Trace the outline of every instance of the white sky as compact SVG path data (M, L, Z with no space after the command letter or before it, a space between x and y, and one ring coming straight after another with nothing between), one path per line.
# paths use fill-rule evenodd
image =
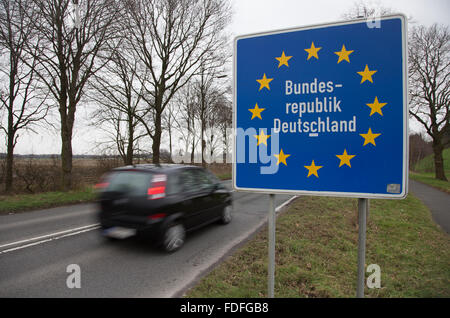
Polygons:
M233 36L316 24L339 21L343 13L349 10L357 0L315 0L311 1L297 0L230 0L234 10L234 15L230 30ZM363 2L372 7L380 6L392 9L396 12L404 13L407 17L412 17L416 23L428 26L434 23L449 25L450 15L450 0L398 0L394 1L380 0L368 0ZM15 154L45 154L52 153L59 154L61 145L59 132L52 129L37 134L29 133L22 131L15 150ZM94 128L87 125L89 121L89 112L86 107L80 105L77 111L73 139L73 154L92 154L94 145L100 136L99 132ZM411 123L410 129L416 131L421 128L417 124ZM3 142L0 142L0 152L6 152L6 148ZM59 117L55 111L55 118ZM168 148L164 144L162 148Z
M311 1L301 0L232 0L234 8L234 20L232 24L232 31L237 35L309 25L323 23L333 22L342 20L341 15L360 1L350 0L315 0ZM419 24L430 25L437 22L449 25L450 11L450 0L368 0L362 2L371 7L383 7L392 9L395 12L404 13L407 17L412 16Z

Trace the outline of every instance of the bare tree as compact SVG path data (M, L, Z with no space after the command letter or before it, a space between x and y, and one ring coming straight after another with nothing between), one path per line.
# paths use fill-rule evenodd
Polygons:
M35 29L39 31L40 43L34 46L30 46L30 51L37 50L34 55L39 61L39 66L36 70L39 80L50 93L56 102L60 116L60 130L62 145L61 151L62 173L62 186L64 190L70 190L72 183L72 136L77 106L83 96L86 84L89 78L105 65L97 61L100 54L109 54L104 50L106 43L116 36L114 28L119 17L120 1L108 0L82 0L78 5L78 0L74 1L79 9L79 14L75 15L78 21L74 21L74 7L71 0L50 0L46 1L34 0L39 12L32 17Z
M195 150L200 139L197 135L196 130L196 100L193 87L193 83L189 83L179 90L175 96L175 100L174 101L180 110L179 115L174 118L174 126L180 135L179 141L184 142L184 151L185 155L190 152L190 163L194 163ZM184 161L187 163L188 159Z
M210 156L213 157L215 137L214 132L219 120L219 114L222 110L220 108L224 92L218 85L217 80L220 69L217 64L211 64L207 70L203 65L200 69L200 73L197 77L193 85L196 96L196 109L195 114L200 124L201 156L202 165L206 166L205 153L208 142L210 146ZM206 136L208 130L209 136L208 141Z
M176 103L173 98L172 100L168 105L167 110L165 114L163 114L163 123L162 128L163 130L167 130L169 137L169 154L170 158L172 158L173 152L173 142L174 130L174 126L176 122L178 115L179 117L180 109Z
M14 150L19 136L18 132L22 129L32 130L35 125L44 121L49 109L44 97L38 96L34 88L35 84L35 71L37 60L25 51L27 45L31 43L38 43L39 40L28 16L33 13L35 8L31 0L0 0L0 44L2 64L0 71L3 76L0 86L0 107L7 115L7 122L5 126L1 125L0 127L6 134L6 144L7 148L5 182L5 192L11 191L13 183L13 170Z
M410 115L422 124L428 134L432 139L432 143L434 156L435 174L436 179L447 180L445 174L443 156L443 151L450 143L444 138L450 129L450 34L450 29L446 26L434 24L430 27L419 26L412 29L409 41L409 54L408 58L409 66L409 81L411 101L410 102Z
M207 128L206 132L207 136L210 160L214 160L217 159L213 156L216 154L219 147L222 146L222 158L219 159L226 163L226 157L223 156L228 151L223 148L227 146L227 137L226 129L231 127L231 123L227 126L226 120L232 117L231 110L224 95L222 91L218 91L216 96L213 100L211 110L208 114L206 124Z
M223 149L223 163L227 162L227 157L230 152L230 147L228 131L232 126L232 104L231 100L226 95L231 93L231 87L228 87L225 93L221 97L217 104L218 108L220 108L220 111L218 111L217 126L222 135Z
M229 20L231 10L228 3L220 0L187 0L183 1L167 0L127 0L127 4L129 23L129 37L136 52L150 72L150 79L142 82L142 86L147 90L143 95L147 108L139 118L146 129L153 142L152 148L153 162L158 163L160 159L160 149L162 130L162 115L168 104L178 90L182 87L198 72L201 62L207 64L211 61L216 60L216 55L226 43L223 31ZM152 118L152 127L148 127L148 120Z
M117 150L125 165L129 165L133 164L133 160L138 140L146 135L139 130L139 121L137 118L137 113L139 105L142 101L142 90L136 77L144 77L148 75L145 68L143 72L138 73L139 65L138 59L134 55L133 50L120 44L114 44L111 48L113 54L103 69L92 77L91 86L93 88L92 93L89 94L99 107L93 114L93 124L106 132L111 137L106 142L109 146L112 143Z

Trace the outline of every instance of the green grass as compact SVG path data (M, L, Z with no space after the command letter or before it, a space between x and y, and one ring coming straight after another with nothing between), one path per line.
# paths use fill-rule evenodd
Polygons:
M414 171L422 173L429 173L434 172L434 156L435 155L431 154L418 162L413 168ZM450 172L450 148L448 148L443 151L444 166L444 170L446 171L447 177Z
M90 201L95 198L95 193L92 187L86 187L87 188L78 191L60 192L49 192L33 194L22 194L18 195L0 196L0 214L5 214L25 211L33 209L39 209L52 207L83 202Z
M283 213L277 218L275 297L354 297L356 292L357 248L357 199L313 197L303 197L298 199ZM366 297L450 297L450 237L444 233L433 223L429 211L417 198L410 195L404 200L370 200L370 211L367 229L366 264L378 264L381 268L381 289L365 289ZM187 297L267 297L267 230L263 230L205 277L193 288L187 292Z
M222 173L224 174L220 174L216 175L220 180L230 180L231 178L231 173Z
M429 185L445 192L450 193L450 182L441 180L435 179L434 166L434 156L433 154L426 157L417 163L413 168L414 172L410 172L410 178L415 180ZM448 180L450 177L450 148L448 148L443 151L444 166L445 174Z

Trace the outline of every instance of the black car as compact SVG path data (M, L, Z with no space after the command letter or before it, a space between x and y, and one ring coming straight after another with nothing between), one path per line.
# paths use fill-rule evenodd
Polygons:
M98 191L99 217L103 235L112 239L119 239L135 235L141 235L152 239L169 252L177 250L184 244L186 232L216 221L226 224L230 222L232 217L232 197L230 191L209 171L201 167L182 165L164 165L142 164L113 169L102 178L101 182L95 186Z

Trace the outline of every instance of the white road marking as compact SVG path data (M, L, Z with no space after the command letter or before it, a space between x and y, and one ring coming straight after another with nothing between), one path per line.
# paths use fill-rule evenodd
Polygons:
M14 251L41 244L55 240L83 233L94 230L100 228L100 223L95 223L97 224L92 224L81 227L76 228L57 232L28 239L9 243L0 245L0 249L11 246L20 245L15 247L3 250L0 251L0 255L6 253Z
M298 195L294 195L293 197L282 203L282 204L275 208L275 211L278 212L283 208L290 203L295 199L299 197Z

